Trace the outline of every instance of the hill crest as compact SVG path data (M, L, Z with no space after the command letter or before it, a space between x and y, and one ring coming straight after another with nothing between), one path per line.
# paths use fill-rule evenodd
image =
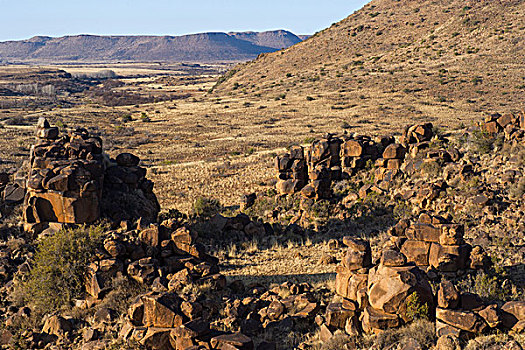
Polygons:
M262 32L237 32L227 33L217 32L201 33L179 36L128 36L118 35L104 36L83 34L59 37L36 36L27 40L0 42L0 59L10 61L14 60L23 61L31 60L36 61L239 61L252 59L263 53L267 53L291 46L301 41L299 37L288 31L277 30Z

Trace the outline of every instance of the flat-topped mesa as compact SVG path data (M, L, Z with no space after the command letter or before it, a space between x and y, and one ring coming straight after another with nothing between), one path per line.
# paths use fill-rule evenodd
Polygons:
M160 209L156 198L152 191L153 183L145 178L146 169L138 166L140 158L127 153L121 154L113 161L103 153L103 143L100 137L91 135L86 129L79 128L61 136L57 127L51 127L46 118L40 118L36 128L37 143L31 148L30 159L30 168L27 178L23 213L25 222L31 224L52 222L77 224L91 223L104 216L116 221L136 219L143 216L149 222L155 221ZM119 199L124 196L127 203L125 207Z

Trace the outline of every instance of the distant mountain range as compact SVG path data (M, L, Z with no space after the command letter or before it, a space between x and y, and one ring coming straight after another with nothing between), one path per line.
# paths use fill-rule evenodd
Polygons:
M303 40L309 36L298 36L288 31L282 30L261 32L203 33L179 36L106 36L84 35L66 36L57 38L42 36L37 36L27 40L0 42L0 61L42 61L46 62L87 61L196 61L208 62L221 61L236 61L249 60L255 58L262 53L272 52L289 47Z

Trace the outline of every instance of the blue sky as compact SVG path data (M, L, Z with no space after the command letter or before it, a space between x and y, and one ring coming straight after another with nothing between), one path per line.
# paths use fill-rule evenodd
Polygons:
M0 41L23 39L38 35L58 36L80 34L120 34L179 35L199 32L222 31L258 31L276 29L286 29L298 34L312 34L344 18L364 5L369 0L337 0L333 1L313 0L273 0L257 1L223 0L219 1L209 0L186 0L182 1L156 0L26 0L0 0Z

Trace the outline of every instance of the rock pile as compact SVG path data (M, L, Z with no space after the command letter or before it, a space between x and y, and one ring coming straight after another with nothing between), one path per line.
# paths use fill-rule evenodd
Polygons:
M15 181L10 181L12 175L8 172L0 172L0 198L2 202L8 205L16 205L22 203L24 199L25 195L25 188Z
M306 185L308 174L303 147L299 146L295 146L291 148L289 153L281 156L276 157L276 162L275 166L279 174L278 176L279 180L276 186L279 192L283 194L292 194L298 192Z
M99 218L104 172L102 149L102 140L97 137L93 137L84 129L78 129L59 139L58 127L51 127L45 118L40 118L37 127L37 137L39 142L31 148L30 162L31 166L27 182L27 191L24 203L24 218L27 223L57 222L66 223L90 223Z
M134 230L108 232L104 244L104 251L100 253L100 257L89 266L85 288L90 297L85 300L78 300L76 304L87 306L101 302L112 289L112 281L119 275L133 279L149 292L139 295L130 306L124 324L119 326L119 334L122 339L135 341L150 349L185 349L191 346L204 346L209 349L218 344L230 344L232 349L253 349L252 340L240 334L233 335L210 330L210 324L206 319L211 311L191 294L183 293L183 289L191 285L198 286L207 285L211 291L225 288L226 278L219 273L218 260L206 253L204 247L196 241L196 234L184 227L175 228L174 223L168 220L159 225L155 224L147 227L138 227ZM104 334L105 322L96 322L91 326L97 334ZM89 343L94 344L101 340L94 336ZM103 311L109 315L113 314L114 310L108 309Z
M154 183L146 178L147 169L140 166L140 159L136 156L129 153L123 153L118 155L115 159L109 159L104 175L104 184L102 193L101 210L103 216L109 218L113 221L117 222L125 220L132 221L140 218L144 221L149 222L155 222L160 210L160 206L153 191Z
M480 247L471 248L463 240L463 229L461 225L444 223L442 219L423 214L418 223L410 225L406 223L398 224L392 231L400 230L407 235L399 245L399 236L395 236L391 244L383 248L380 260L375 266L372 262L371 251L368 241L347 237L342 240L348 249L341 263L337 268L336 293L343 301L330 303L327 307L325 316L319 323L321 327L321 338L326 341L332 336L335 330L340 329L351 335L355 335L362 331L369 333L377 333L383 330L398 327L412 320L417 309L425 305L426 316L432 319L436 317L436 336L451 336L466 339L489 332L497 328L521 333L525 324L525 302L514 301L503 303L497 301L485 302L477 295L472 293L460 293L449 278L455 278L464 269L477 269L486 267L490 260ZM442 281L434 296L430 283L429 266L436 271L434 279L441 277Z
M379 264L373 266L370 246L368 241L357 239L350 237L344 237L343 242L348 248L341 265L337 266L336 287L336 292L344 301L328 304L324 322L321 327L321 332L328 336L336 329L344 329L349 335L356 335L362 330L368 333L375 333L382 330L398 327L411 320L413 316L408 308L411 299L415 300L422 305L427 305L430 309L433 304L432 290L424 272L413 264L407 263L406 257L393 247L384 250Z
M503 115L496 113L491 114L487 116L481 126L482 131L483 131L490 135L494 135L501 132L505 132L505 139L508 141L517 141L521 139L525 136L525 111L520 112L522 113L517 114L507 113Z
M58 127L51 127L45 118L40 118L37 127L37 144L31 148L30 161L30 168L26 183L27 190L24 201L24 221L30 224L53 222L78 224L93 222L104 215L116 221L136 219L140 217L151 222L155 221L160 208L153 192L153 183L145 178L146 170L139 166L139 158L127 153L118 155L115 161L104 155L101 137L90 135L87 130L80 128L60 137Z
M308 172L309 183L301 190L301 194L306 198L312 198L316 199L329 198L331 193L331 181L341 177L341 166L339 153L341 145L341 139L332 137L332 135L328 135L325 139L314 141L306 151L306 161Z
M187 285L193 283L198 284L211 283L217 286L224 286L225 281L224 276L219 274L218 259L207 254L203 246L195 241L196 235L183 227L173 231L168 225L161 225L153 224L148 227L121 233L117 231L108 232L107 237L104 242L103 258L94 262L89 266L86 290L93 298L103 297L105 292L110 285L111 279L115 277L117 273L124 273L139 283L148 286L155 285L155 289L166 291L179 291Z
M299 192L306 198L318 199L329 198L331 194L330 189L332 181L352 177L357 170L365 168L371 161L375 166L375 181L381 188L387 188L390 183L399 172L410 173L419 168L425 163L434 162L449 162L453 159L460 159L457 150L452 155L445 150L428 152L430 142L434 136L432 123L425 123L406 127L398 142L391 135L375 139L368 136L356 135L336 137L330 134L325 138L315 141L305 150L298 146L292 148L289 153L276 158L276 168L279 174L279 180L276 187L279 194L291 194ZM405 163L406 155L410 155L410 161ZM307 182L304 173L308 174Z
M409 223L405 220L400 222L389 231L392 235L392 241L396 246L406 257L408 261L414 263L421 268L427 270L432 269L440 273L462 274L468 269L484 269L488 268L491 261L480 246L473 247L464 241L464 226L460 224L451 223L439 216L432 216L423 212L415 223Z
M451 335L461 339L469 339L481 334L487 333L496 329L501 329L517 333L521 333L524 329L525 321L525 302L517 301L512 301L504 303L490 302L483 302L479 296L471 293L460 293L451 281L445 280L439 286L437 293L436 324L436 335L439 337Z
M331 197L330 186L332 181L350 177L356 170L364 168L368 161L374 161L384 145L378 144L369 137L357 135L341 137L335 137L330 134L325 138L315 141L306 149L298 146L291 148L289 153L276 158L276 167L279 173L279 180L277 184L277 191L282 194L291 194L299 192L306 198L320 199ZM391 138L384 138L380 141L386 145Z

